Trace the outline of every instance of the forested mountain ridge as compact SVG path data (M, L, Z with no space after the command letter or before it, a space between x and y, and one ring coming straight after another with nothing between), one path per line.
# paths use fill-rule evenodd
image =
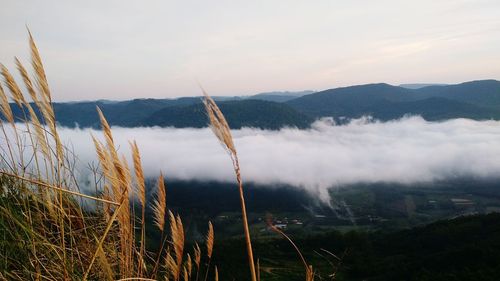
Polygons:
M398 119L406 115L419 115L428 120L443 120L453 118L468 118L477 120L500 119L500 80L480 80L453 85L436 85L412 89L383 83L361 85L331 89L318 92L305 91L301 92L274 92L242 97L215 97L232 128L251 127L266 129L279 129L285 127L307 128L315 120L322 117L333 117L337 120L348 120L368 115L380 120ZM201 97L184 97L175 99L137 99L125 101L94 101L59 103L53 105L59 124L68 127L98 127L99 122L96 110L97 105L103 111L111 125L126 127L147 126L198 127L207 127L208 121L203 110ZM10 104L16 117L21 117L24 113L14 104Z
M331 89L304 96L287 102L292 107L312 117L320 117L329 116L334 117L357 118L364 115L370 115L378 119L387 120L399 118L405 115L419 115L429 120L440 120L452 118L469 118L478 120L485 119L500 119L500 81L494 80L479 80L453 85L431 86L415 89L410 89L382 83L355 86Z

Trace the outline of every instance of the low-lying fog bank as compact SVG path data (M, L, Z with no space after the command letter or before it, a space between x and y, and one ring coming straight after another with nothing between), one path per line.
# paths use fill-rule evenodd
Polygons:
M263 185L285 184L304 189L324 200L328 199L327 188L332 187L360 183L390 182L403 184L460 178L491 178L500 176L500 121L476 121L464 119L455 119L442 122L428 122L419 117L410 117L390 122L373 122L366 118L355 120L345 125L335 126L327 121L317 121L309 131L290 128L274 131L246 128L233 131L234 140L240 157L243 177L245 181ZM162 170L167 179L232 182L234 177L229 157L208 128L199 129L149 128L115 128L113 130L114 138L121 152L130 156L128 140L136 140L140 149L146 176L155 178ZM69 144L78 156L80 174L84 177L87 163L97 160L90 134L102 139L102 132L90 129L76 129L60 128L60 134L65 144Z

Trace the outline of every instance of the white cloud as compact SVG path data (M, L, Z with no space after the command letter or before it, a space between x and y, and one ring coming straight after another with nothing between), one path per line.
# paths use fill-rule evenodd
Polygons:
M500 121L477 121L458 119L441 122L428 122L417 116L384 123L360 119L343 126L333 126L326 122L316 122L311 130L285 129L273 131L245 128L233 131L236 146L239 154L244 180L269 185L279 183L292 185L307 190L326 201L328 188L357 183L393 182L407 184L463 177L476 177L485 178L500 176ZM139 145L146 175L150 177L157 177L161 169L169 179L235 181L228 156L209 129L137 128L113 128L113 133L122 153L130 155L128 141L135 139ZM61 128L60 133L65 142L73 145L81 163L96 160L90 134L101 137L101 131Z

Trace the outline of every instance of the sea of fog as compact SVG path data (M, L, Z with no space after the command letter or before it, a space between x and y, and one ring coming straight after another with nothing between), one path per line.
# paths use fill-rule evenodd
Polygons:
M440 122L429 122L419 117L409 117L394 121L378 122L365 118L354 120L344 125L334 125L328 120L317 121L309 130L287 128L277 131L248 128L233 130L234 141L240 157L243 180L264 185L285 184L304 189L324 200L328 198L327 188L358 183L374 183L387 182L405 184L430 182L464 177L491 178L500 176L500 121L476 121L465 119L456 119ZM188 128L125 128L113 127L114 138L121 153L130 158L129 141L135 140L139 146L146 177L157 177L161 170L167 179L233 182L234 176L230 159L209 128L200 129ZM98 130L59 128L60 135L66 145L72 147L78 158L78 170L81 177L88 176L87 163L97 162L91 134L103 140L102 132Z

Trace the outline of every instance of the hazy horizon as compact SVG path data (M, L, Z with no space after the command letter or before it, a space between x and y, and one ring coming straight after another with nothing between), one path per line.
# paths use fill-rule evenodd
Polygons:
M474 79L472 80L464 81L456 83L427 83L423 82L411 83L407 83L395 85L384 82L371 83L365 84L348 85L330 88L321 89L315 90L308 90L308 89L293 91L284 90L280 91L268 91L255 93L251 93L240 95L216 95L211 97L217 100L219 98L246 98L261 94L278 95L295 95L299 93L310 92L305 94L306 95L339 88L357 86L361 86L373 84L387 84L412 90L430 86L443 86L456 85L469 82L491 80L500 81L496 79ZM115 98L79 99L71 99L58 101L57 99L53 102L68 103L73 103L95 101L107 101L116 102L127 101L137 99L175 99L184 98L203 97L203 93L201 92L191 96L177 96L159 97L139 96L135 97ZM296 96L300 97L301 95Z
M198 81L213 96L236 96L275 91L320 90L351 85L384 82L394 85L420 83L456 83L473 80L500 78L500 65L491 62L500 61L500 37L496 36L500 30L500 1L432 1L404 2L396 1L370 2L294 1L258 2L226 1L213 3L160 1L136 2L130 1L40 2L3 0L0 15L0 62L13 69L13 57L17 56L26 64L29 58L26 25L31 29L42 55L55 101L111 99L120 100L135 98L167 98L200 95Z

